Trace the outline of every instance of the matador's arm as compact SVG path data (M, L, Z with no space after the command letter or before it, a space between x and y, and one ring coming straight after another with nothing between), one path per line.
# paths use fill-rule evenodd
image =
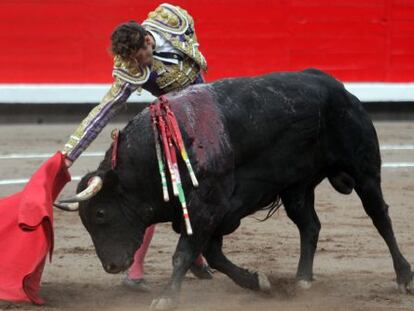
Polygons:
M65 145L62 153L65 154L66 158L73 162L77 159L80 155L91 143L102 130L105 125L112 119L127 100L131 94L137 87L137 85L127 82L116 77L111 87L101 100L101 102L90 111L86 118L85 117L73 133Z

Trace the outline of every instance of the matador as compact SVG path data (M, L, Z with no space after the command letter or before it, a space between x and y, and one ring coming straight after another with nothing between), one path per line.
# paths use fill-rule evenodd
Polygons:
M148 18L140 24L134 21L123 23L117 26L111 34L111 51L113 55L113 66L112 75L114 79L111 86L98 105L94 107L79 125L66 143L62 152L65 156L65 164L69 167L93 141L103 128L117 113L124 105L129 97L134 92L140 92L145 89L155 96L182 89L190 85L204 82L203 74L207 69L207 63L199 49L199 45L195 31L193 18L187 11L177 6L164 3L148 14ZM144 259L155 229L154 225L148 228L142 244L134 256L134 261L122 283L129 287L140 290L149 290L149 286L144 278L143 265ZM200 255L192 266L191 270L198 278L211 278L212 274L204 258Z

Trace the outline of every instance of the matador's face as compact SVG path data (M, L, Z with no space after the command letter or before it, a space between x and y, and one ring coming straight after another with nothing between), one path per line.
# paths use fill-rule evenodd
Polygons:
M154 43L150 35L146 35L144 44L143 48L140 48L137 53L136 52L135 58L140 65L143 66L151 66L153 61L153 49Z

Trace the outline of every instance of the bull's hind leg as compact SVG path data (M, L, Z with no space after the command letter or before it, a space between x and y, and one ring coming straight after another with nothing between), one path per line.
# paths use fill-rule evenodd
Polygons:
M314 188L300 185L289 189L281 195L282 201L285 207L288 216L298 227L300 234L300 257L296 277L298 281L298 285L305 289L310 287L313 279L313 262L318 240L321 225L314 208Z
M270 283L266 275L260 272L251 272L246 269L241 268L232 263L223 253L222 248L223 241L223 237L222 236L216 237L210 240L210 242L204 253L204 255L208 262L211 267L225 274L230 277L233 281L241 287L264 292L268 293L271 289Z
M405 292L414 290L413 285L413 275L410 265L401 253L397 244L394 234L391 221L388 212L388 206L383 199L379 178L363 178L356 185L355 189L362 202L364 208L366 212L371 218L378 231L385 241L390 251L392 257L394 268L396 273L398 286L401 292L405 293Z

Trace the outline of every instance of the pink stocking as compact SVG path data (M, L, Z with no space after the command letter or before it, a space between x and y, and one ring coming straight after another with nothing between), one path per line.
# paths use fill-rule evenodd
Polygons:
M204 259L202 255L200 253L196 259L195 258L194 264L197 266L203 266L204 262Z
M155 225L150 225L146 230L144 235L143 242L139 249L135 252L134 259L134 261L131 267L129 268L128 273L128 278L131 279L139 279L143 278L144 274L144 270L143 266L145 257L146 254L153 236L155 229Z

